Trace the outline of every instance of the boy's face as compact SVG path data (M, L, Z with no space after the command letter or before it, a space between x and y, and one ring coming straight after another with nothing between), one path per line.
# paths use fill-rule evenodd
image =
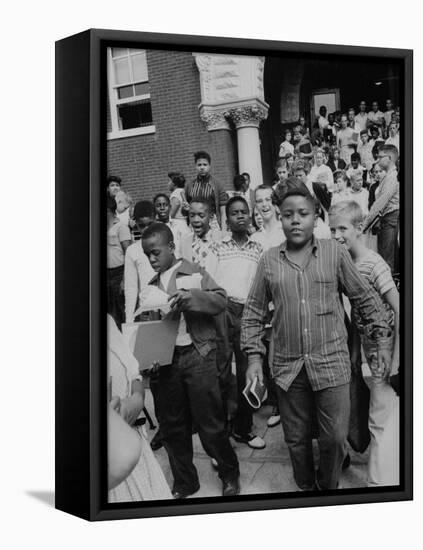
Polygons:
M359 161L356 159L351 159L351 164L354 169L357 169L359 165Z
M172 241L167 243L162 235L155 234L146 239L142 239L142 244L144 252L148 258L154 271L158 273L162 273L171 267L174 259L174 244Z
M304 197L300 196L290 196L284 200L280 208L283 228L285 234L288 242L296 248L301 248L309 242L312 237L314 228L316 223L316 217L315 210L311 202Z
M369 137L367 133L365 133L360 135L362 143L365 144L369 143L368 142Z
M281 182L285 181L288 177L288 169L286 165L284 166L282 166L278 167L276 173L280 182Z
M343 177L338 177L335 182L335 183L339 192L344 191L346 188L346 182Z
M391 164L391 160L390 155L386 154L383 150L378 153L378 163L381 169L387 171L389 168Z
M351 121L353 121L355 116L355 111L352 109L351 108L348 112L348 119Z
M339 160L339 150L337 149L336 148L333 152L333 156L334 160Z
M171 178L168 178L168 188L170 192L173 192L175 188L175 184L173 182Z
M377 164L376 164L373 170L374 178L375 176L376 181L380 182L383 178L385 174L385 171L380 167L379 163Z
M347 129L348 120L346 116L342 116L341 119L341 127L345 129L346 127Z
M332 238L336 240L341 244L345 246L349 252L356 244L358 239L361 234L360 229L355 227L351 222L350 218L344 214L335 214L333 215L329 215L329 222L331 233Z
M378 104L377 102L373 102L372 105L372 110L376 113L378 110Z
M196 167L198 175L203 176L209 174L211 167L211 166L207 159L206 159L201 158L196 161Z
M354 192L358 192L361 190L363 183L363 179L361 175L360 174L356 174L351 177L351 187Z
M162 222L168 222L169 218L170 207L170 203L167 198L161 196L157 198L154 204L155 209L157 217L158 220Z
M147 228L150 225L155 221L153 217L145 216L147 217L141 217L136 219L135 222L139 231L141 235L142 236L144 232Z
M364 102L360 102L360 110L361 112L365 112L366 110L366 103Z
M285 181L288 177L288 167L286 166L278 166L280 167L276 170L276 174L278 177L280 182L281 181Z
M189 210L189 220L195 234L200 237L206 233L207 233L210 227L210 213L208 208L206 204L201 203L197 202L191 202Z
M393 110L392 109L393 107L392 102L391 100L387 100L386 103L386 107L387 111Z
M373 140L375 140L379 137L379 133L377 129L372 129L371 132L371 136Z
M306 184L307 180L307 175L304 169L302 168L296 170L294 175L303 183Z
M243 201L235 201L230 205L228 213L227 221L229 229L232 233L239 233L237 234L247 233L247 230L250 223L250 219L248 207Z
M245 183L244 188L244 192L248 190L250 185L250 180L249 176L245 175L242 177L244 177Z
M114 181L113 181L109 183L108 188L108 192L110 196L115 197L118 192L119 192L121 188L120 184Z
M292 137L292 136L291 132L287 132L285 136L285 140L289 142L291 141Z
M276 208L272 202L272 189L260 189L256 191L256 205L258 210L264 221L269 220L275 215Z

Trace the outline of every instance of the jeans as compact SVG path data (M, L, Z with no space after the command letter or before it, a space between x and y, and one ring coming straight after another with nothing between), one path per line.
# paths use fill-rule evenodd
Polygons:
M248 360L246 354L240 349L240 333L241 321L244 305L228 300L226 311L227 329L229 344L229 362L232 358L232 352L235 356L237 387L237 408L235 416L232 421L233 431L237 434L243 436L247 436L251 431L253 420L253 415L254 409L250 406L243 393L246 383L246 373L248 366Z
M396 272L395 260L397 256L398 240L397 242L398 234L398 227L399 209L386 215L380 219L380 228L377 239L378 252L390 267L392 273Z
M304 366L287 391L277 386L279 409L285 438L289 451L293 468L294 478L299 488L303 490L310 490L314 488L316 480L320 489L337 489L345 453L349 424L350 406L349 383L313 392L305 370ZM313 457L312 444L312 426L314 410L317 416L318 430L318 442L320 453L319 467L316 476Z
M208 455L217 461L219 477L224 481L232 481L239 477L239 467L237 458L227 436L217 372L215 350L211 351L206 357L202 357L193 345L175 348L172 366L161 367L159 371L159 402L161 429L174 480L174 491L190 493L195 492L199 486L198 474L193 463L192 424L196 425L201 442Z

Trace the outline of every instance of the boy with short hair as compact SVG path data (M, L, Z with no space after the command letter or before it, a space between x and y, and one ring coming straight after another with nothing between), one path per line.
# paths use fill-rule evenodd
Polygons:
M149 262L143 251L141 241L136 241L128 247L125 257L124 272L125 315L127 323L133 322L139 296L154 274ZM155 222L155 209L153 203L149 201L140 201L135 204L133 216L136 225L141 237L147 227Z
M211 229L210 225L210 221L212 217L212 207L207 199L197 198L190 203L188 216L193 232L184 236L181 241L181 257L202 267L213 277L215 273L217 262L214 252L215 243L221 239L221 231Z
M272 370L277 386L279 407L285 438L289 449L296 482L301 490L337 489L346 448L345 444L348 432L350 407L349 386L351 370L343 308L339 294L340 288L360 312L366 331L378 350L378 364L384 371L390 360L387 344L387 337L390 331L380 299L375 292L356 270L347 251L335 241L315 239L313 233L316 217L313 197L308 193L298 189L287 192L280 206L283 227L287 240L278 247L272 248L263 254L245 306L241 327L241 347L248 356L247 380L263 380L262 361L266 350L262 341L268 305L271 300L274 304L274 352ZM319 468L316 475L313 458L311 422L314 409L317 411L320 455Z
M350 200L354 201L359 204L361 208L364 215L368 215L369 194L368 190L363 188L363 177L360 172L354 172L350 178L350 184L351 184L349 196Z
M254 449L263 449L266 445L262 438L252 433L253 417L253 410L242 393L246 384L245 374L248 366L247 357L240 349L240 329L242 313L263 249L261 244L249 238L248 231L250 224L250 214L248 204L244 198L235 196L229 199L226 205L226 216L229 230L231 234L224 237L221 242L216 244L215 251L217 259L217 266L215 280L226 292L228 296L228 301L226 309L226 325L229 344L229 352L228 357L230 362L233 354L235 354L237 387L237 410L232 423L232 435L236 441L244 443Z
M369 418L369 427L371 436L370 453L368 468L368 485L395 485L399 483L399 460L398 447L399 443L398 422L398 399L389 383L389 375L398 374L399 358L399 296L388 265L379 254L367 248L362 237L364 214L358 203L354 201L344 201L331 208L329 217L332 236L348 250L357 269L381 297L389 316L392 333L389 339L390 350L392 354L389 366L384 372L380 371L376 362L377 349L364 330L356 311L353 307L352 316L354 326L360 337L355 339L356 346L353 354L357 359L361 354L360 341L363 346L367 361L372 373Z
M194 159L197 172L197 176L193 181L186 183L185 189L185 193L188 203L195 199L201 198L209 201L211 208L211 227L217 230L220 229L224 230L225 224L225 207L228 197L222 183L211 174L211 156L205 151L197 151L194 155Z
M175 498L185 498L196 492L200 486L197 472L193 462L192 427L194 422L204 449L217 463L218 472L223 484L222 496L236 496L239 492L239 467L237 458L229 442L223 410L216 363L216 333L214 317L224 311L226 304L226 294L203 269L185 260L178 260L174 253L175 247L171 230L163 223L157 222L148 227L142 237L142 247L157 275L149 282L164 289L169 295L171 310L169 318L178 324L175 350L171 365L159 367L158 395L159 399L161 428L174 480L172 492ZM182 287L178 287L178 279L183 279Z
M181 254L180 252L181 240L185 234L180 225L170 218L170 210L171 206L170 199L168 195L164 193L157 193L153 199L154 209L155 207L156 217L157 221L164 223L170 228L172 232L174 237L175 247L175 255L179 258Z

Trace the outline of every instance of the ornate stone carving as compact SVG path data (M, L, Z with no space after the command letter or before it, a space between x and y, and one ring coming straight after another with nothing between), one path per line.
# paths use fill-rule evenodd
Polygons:
M206 123L207 129L209 131L220 130L224 129L226 130L230 129L228 121L226 118L224 110L216 110L202 106L200 108L200 119Z
M266 119L268 114L268 109L266 104L259 104L255 102L251 104L247 104L229 108L225 113L225 116L232 119L235 124L236 128L247 127L249 126L258 127L261 121Z

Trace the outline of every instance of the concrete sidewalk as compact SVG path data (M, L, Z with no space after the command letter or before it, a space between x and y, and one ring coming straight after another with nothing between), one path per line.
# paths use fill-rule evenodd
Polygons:
M271 406L263 406L254 416L254 431L266 441L266 448L261 450L254 450L244 444L236 442L231 437L231 442L237 454L240 464L240 479L241 491L243 495L292 492L298 490L293 478L292 469L288 451L284 439L281 425L268 429L266 422L272 411ZM192 497L202 497L221 496L222 485L217 473L212 467L210 459L203 449L197 433L193 436L194 448L194 462L198 472L201 486L199 491ZM349 449L351 457L351 466L343 473L340 484L341 488L349 488L366 487L366 471L368 455L368 451L362 455ZM172 487L173 481L166 451L162 448L154 453L165 475L170 487ZM153 410L150 391L146 389L146 405L151 415ZM148 425L146 429L150 441L154 436L157 430L149 430Z

